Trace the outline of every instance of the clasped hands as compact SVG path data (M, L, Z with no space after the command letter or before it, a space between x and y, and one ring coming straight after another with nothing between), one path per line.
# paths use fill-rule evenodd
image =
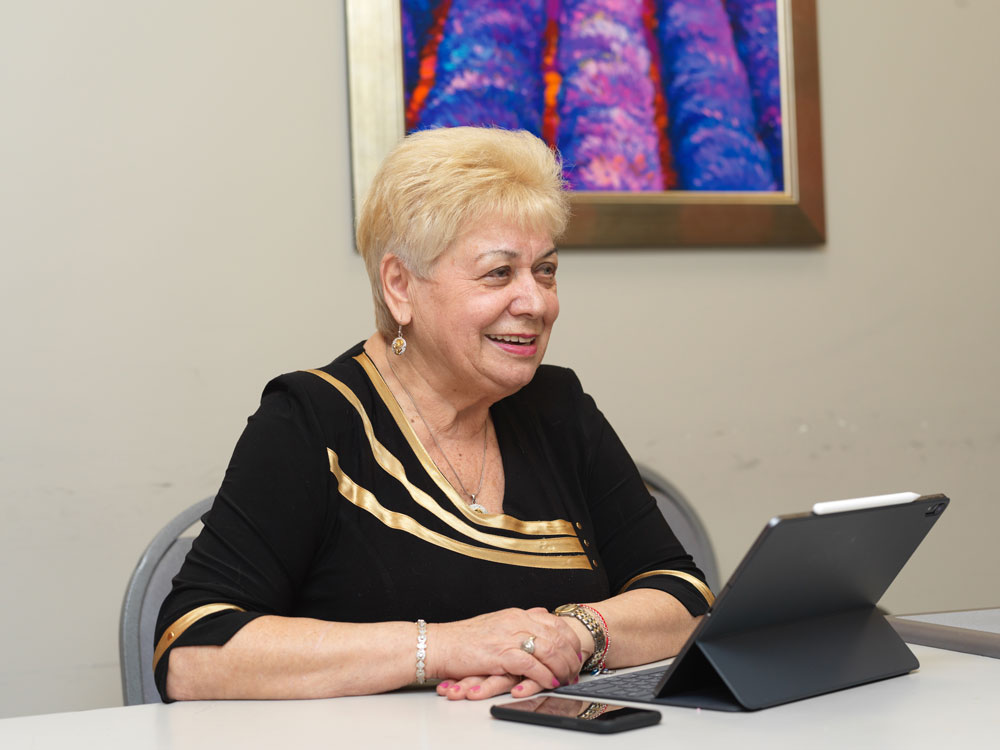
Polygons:
M428 674L442 680L437 687L437 693L452 700L489 698L507 692L517 697L526 697L544 690L576 682L582 665L594 647L580 636L573 627L574 619L554 615L543 608L508 609L450 623L437 623L428 625ZM525 650L522 646L533 635L533 649Z

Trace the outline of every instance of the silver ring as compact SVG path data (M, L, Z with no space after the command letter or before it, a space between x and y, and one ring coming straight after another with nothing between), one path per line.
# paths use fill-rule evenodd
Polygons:
M521 650L525 652L530 655L533 655L535 651L535 635L529 635L520 645Z

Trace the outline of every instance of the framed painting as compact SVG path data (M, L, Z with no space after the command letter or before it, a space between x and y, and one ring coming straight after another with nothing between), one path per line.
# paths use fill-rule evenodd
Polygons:
M825 242L825 227L815 0L346 0L353 191L357 207L382 159L405 133L424 128L469 124L527 129L560 151L571 196L572 220L560 247L625 248L786 245L815 245Z

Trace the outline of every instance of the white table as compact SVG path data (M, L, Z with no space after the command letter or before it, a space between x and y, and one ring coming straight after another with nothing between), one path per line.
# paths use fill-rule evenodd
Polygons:
M887 618L890 623L907 643L954 650L968 653L1000 658L1000 608L903 615Z
M258 702L225 701L146 705L0 720L0 747L5 750L98 748L102 750L264 748L271 750L296 750L310 748L370 748L504 750L617 747L745 750L749 748L892 748L950 750L962 747L995 747L1000 737L1000 660L914 645L921 668L912 674L756 712L730 713L657 706L664 717L659 725L607 737L494 720L489 716L489 702L449 702L430 691L405 691L386 695L310 701Z

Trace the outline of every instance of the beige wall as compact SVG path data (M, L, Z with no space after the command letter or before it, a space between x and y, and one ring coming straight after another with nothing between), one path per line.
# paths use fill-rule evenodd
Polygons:
M344 35L340 3L327 1L5 0L0 5L0 349L3 359L0 401L0 716L118 704L117 614L127 577L152 534L182 507L215 491L245 418L271 374L326 362L373 327L363 270L351 249ZM705 516L727 575L770 514L801 510L816 500L903 489L950 493L954 505L882 602L893 611L985 606L999 603L997 469L1000 460L999 246L994 235L1000 123L995 46L1000 4L987 0L820 0L820 42L829 242L823 250L564 253L560 272L563 309L549 360L575 367L637 458L675 480Z

